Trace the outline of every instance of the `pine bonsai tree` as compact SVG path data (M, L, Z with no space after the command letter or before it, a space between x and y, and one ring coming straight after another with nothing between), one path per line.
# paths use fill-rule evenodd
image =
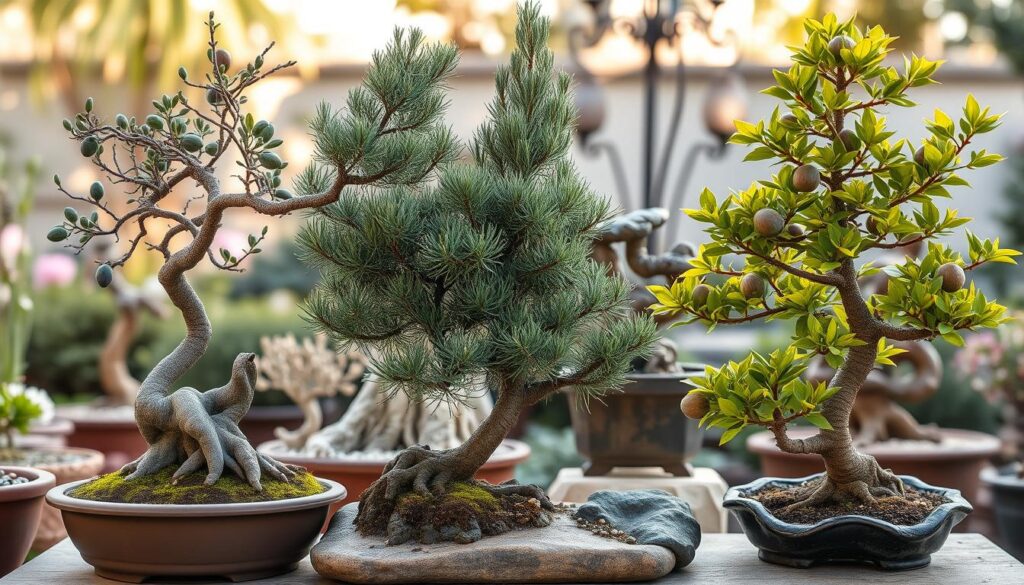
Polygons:
M514 425L522 409L569 385L591 396L622 386L631 360L643 354L652 343L655 328L651 318L631 316L628 303L629 284L589 259L590 247L600 225L610 217L608 201L593 194L567 157L575 120L569 75L553 73L553 55L547 48L549 24L532 2L520 9L512 60L496 72L496 96L488 108L489 118L472 137L470 162L438 165L432 183L348 190L309 222L301 237L311 263L322 271L322 280L308 301L310 320L343 345L354 345L371 357L371 369L390 393L403 392L418 400L464 401L475 392L496 391L494 409L465 443L450 450L432 450L426 445L406 449L387 465L385 474L361 495L357 523L362 533L383 534L398 500L408 493L441 495L457 482L469 482ZM497 497L514 494L549 502L537 486L480 484L476 486ZM330 130L330 118L313 125L320 142ZM366 94L356 93L351 105L361 109ZM380 74L407 77L402 68Z
M207 484L212 484L227 468L259 490L263 473L282 480L290 478L295 471L254 450L237 425L250 406L256 379L255 353L238 354L227 385L206 391L173 386L206 352L211 336L210 320L185 274L207 260L217 268L236 272L247 257L258 253L268 230L249 236L249 249L242 255L211 248L218 229L233 210L240 209L275 217L328 205L355 187L411 187L421 183L436 166L455 157L455 142L439 120L443 104L443 84L453 71L457 56L454 47L424 45L421 33L397 33L389 46L374 57L364 85L350 93L347 111L340 112L321 104L313 123L319 159L298 176L297 195L281 187L281 170L287 166L277 152L283 141L274 137L274 126L245 112L249 89L293 63L270 67L263 62L270 46L250 63L233 66L230 54L218 46L212 12L208 21L211 73L195 81L183 67L178 71L184 87L205 96L206 103L196 103L181 92L152 101L155 111L141 121L119 113L110 124L98 118L91 98L73 121L64 120L64 126L86 157L125 195L108 193L102 182L94 182L87 195L72 194L54 177L60 192L93 212L65 208L63 222L48 232L50 241L67 241L79 251L95 236L127 234L134 227L123 254L98 266L95 278L102 287L111 284L114 269L123 265L143 246L160 254L164 260L158 279L186 323L187 333L182 342L154 367L142 383L136 401L136 421L150 449L121 470L131 480L175 465L174 480L205 468ZM235 161L232 183L223 182L216 172L230 152Z
M969 96L958 124L940 110L926 124L929 135L918 148L888 131L877 111L886 106L910 107L909 89L930 84L939 64L916 56L905 60L903 72L883 64L892 38L877 27L863 32L830 14L821 21L806 21L807 43L794 51L790 70L774 72L777 84L763 91L785 103L757 125L739 121L732 143L755 146L745 160L775 160L780 166L776 174L720 201L707 189L701 194L700 207L686 213L704 224L713 242L701 247L691 269L670 287L650 287L658 299L654 312L684 315L683 322L701 321L709 327L765 319L795 319L793 343L766 356L755 353L743 360L708 370L682 404L685 415L724 430L723 443L751 424L769 428L783 452L819 454L824 460L827 476L794 507L833 501L870 501L875 497L905 493L900 479L854 448L849 427L853 401L874 364L889 364L897 350L886 342L940 338L961 345L960 330L996 326L1004 320L1004 307L988 300L972 283L965 287L965 273L989 262L1013 263L1017 252L967 233L969 260L935 240L970 221L950 209L942 213L933 200L948 196L949 187L967 185L957 172L992 165L1002 157L968 147L977 135L995 130L1000 120ZM873 251L890 249L927 240L927 255L886 268L888 290L864 299L857 279L878 270L862 259ZM809 384L800 378L814 354L821 354L838 371L830 383ZM821 429L808 439L787 436L788 422L804 419ZM743 257L742 265L731 260L733 254Z

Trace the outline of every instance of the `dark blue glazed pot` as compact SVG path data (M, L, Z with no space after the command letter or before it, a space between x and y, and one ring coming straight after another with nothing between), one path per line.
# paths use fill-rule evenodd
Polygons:
M973 508L956 490L931 486L911 476L900 476L905 485L919 491L940 494L949 501L939 506L918 525L903 526L860 515L845 515L826 519L812 525L787 523L776 518L760 502L745 496L767 487L782 487L795 486L817 478L823 473L801 478L763 478L748 484L728 489L724 499L724 506L733 512L749 540L758 548L760 560L805 569L817 563L850 562L870 563L887 570L905 570L928 566L932 554L940 549L951 531Z

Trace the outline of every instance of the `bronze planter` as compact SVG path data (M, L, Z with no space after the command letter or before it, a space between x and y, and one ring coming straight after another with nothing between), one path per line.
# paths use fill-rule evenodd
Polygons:
M704 367L696 364L684 364L682 373L631 374L626 377L630 382L619 392L612 392L598 399L591 399L588 406L580 403L572 389L567 390L577 449L586 460L583 467L584 475L595 476L608 474L614 467L660 467L675 476L690 476L689 461L700 451L702 434L697 422L684 417L680 412L680 401L693 387L686 379L703 374Z
M253 503L170 505L99 502L70 497L66 493L85 481L56 486L45 495L48 503L61 510L68 534L85 561L92 565L99 576L121 581L138 583L153 577L219 577L238 582L274 576L294 570L316 541L332 503L345 497L346 489L334 481L319 479L327 491L312 496Z
M54 475L46 471L30 468L11 466L4 466L2 470L30 480L26 483L0 487L0 529L2 533L0 548L0 577L19 567L22 563L32 544L41 516L44 496L56 483Z

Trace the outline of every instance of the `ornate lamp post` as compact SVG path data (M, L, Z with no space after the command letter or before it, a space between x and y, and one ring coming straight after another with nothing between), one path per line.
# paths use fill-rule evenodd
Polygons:
M716 38L712 24L723 0L643 0L641 13L627 16L614 15L610 9L612 0L584 0L592 15L591 24L572 27L569 32L570 54L582 73L577 91L577 105L580 110L579 136L584 153L590 156L608 155L623 207L646 208L666 206L666 179L680 128L685 101L686 74L682 52L682 35L691 31L702 34L713 44L719 46L734 42L734 35ZM643 142L640 197L635 206L631 204L629 182L619 151L613 142L591 140L591 135L601 127L604 117L603 97L594 73L584 65L582 53L611 35L626 36L642 46L645 56L643 71ZM704 105L704 122L714 140L693 144L686 155L675 184L671 188L671 210L682 204L682 193L698 158L703 154L713 159L723 156L727 139L733 131L733 120L744 115L746 105L742 80L733 72L718 75L713 80ZM675 74L675 94L666 133L660 145L657 130L657 89L663 70L657 56L662 46L673 49L676 56ZM651 237L647 246L653 253L658 246Z

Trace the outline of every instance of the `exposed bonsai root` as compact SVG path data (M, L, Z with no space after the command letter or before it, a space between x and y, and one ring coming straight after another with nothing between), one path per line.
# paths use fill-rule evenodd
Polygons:
M172 483L205 467L207 472L204 484L211 485L220 478L226 468L258 490L262 489L260 480L263 472L280 481L290 481L301 468L283 464L259 452L251 446L237 425L251 403L256 372L253 354L240 354L235 360L231 381L225 386L202 393L192 388L181 388L169 395L154 409L152 404L137 404L137 418L144 436L150 444L149 449L139 458L123 467L120 472L130 480L152 475L169 466L179 465L172 477Z
M873 503L877 497L906 496L905 488L900 478L887 469L882 469L874 458L857 452L857 474L844 476L845 481L839 481L828 475L824 476L821 481L814 485L810 485L801 499L783 509L782 513L790 513L799 509L831 503L848 503L852 502L865 503Z
M375 376L370 376L359 391L354 401L339 421L314 433L304 444L304 452L315 457L336 457L340 454L356 452L382 452L398 451L414 445L431 445L438 450L456 448L468 439L492 409L490 394L482 387L468 394L465 403L442 405L431 402L418 402L401 393L391 396L381 389Z
M496 486L480 480L454 482L445 486L444 492L425 495L415 491L407 492L399 496L388 519L384 535L388 545L402 544L411 540L426 544L446 541L464 544L477 541L484 536L495 535L517 529L548 526L551 522L554 507L539 487L519 485L513 482Z
M484 534L497 534L513 527L502 528L502 523L489 518L498 512L493 508L503 503L511 505L526 502L537 506L537 515L530 521L545 525L547 521L536 519L555 508L541 488L531 485L521 485L513 481L497 485L470 479L476 468L465 464L461 455L455 450L432 450L427 446L414 446L405 450L388 463L382 476L360 495L359 508L355 523L360 532L369 535L386 535L389 543L403 542L415 536L421 527L409 526L408 514L400 510L402 503L412 496L421 500L446 502L460 497L455 487L472 486L478 497L487 496L488 510L461 510L474 518ZM453 533L438 539L456 541ZM470 529L463 525L463 531Z

